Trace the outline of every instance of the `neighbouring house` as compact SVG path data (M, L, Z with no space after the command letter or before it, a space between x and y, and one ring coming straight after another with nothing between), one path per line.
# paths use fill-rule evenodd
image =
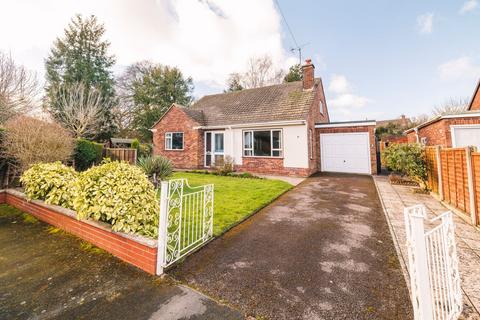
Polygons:
M380 120L376 121L376 128L383 127L385 127L389 125L396 125L401 128L407 128L410 122L410 119L403 114L400 117L400 118L385 120Z
M154 154L169 158L176 169L206 169L222 165L227 156L233 160L235 170L262 174L308 176L319 171L334 171L372 174L376 173L376 149L374 133L375 121L331 123L329 117L322 80L314 77L314 65L308 59L303 67L303 80L264 87L204 96L188 108L174 103L152 128Z
M462 113L458 114L439 116L406 131L408 143L420 143L428 146L435 145L446 147L459 147L474 146L480 149L480 80L477 85L474 93L466 111Z

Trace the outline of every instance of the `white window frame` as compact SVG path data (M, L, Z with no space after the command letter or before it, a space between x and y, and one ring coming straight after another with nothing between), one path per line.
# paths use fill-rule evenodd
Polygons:
M165 150L172 151L183 151L184 149L184 132L181 132L178 131L174 132L165 132ZM182 148L180 149L173 149L173 134L177 134L180 133L182 134ZM169 147L169 143L170 141L170 145Z
M320 114L324 115L322 114L324 114L324 109L323 102L321 99L319 102L319 108Z
M452 125L450 126L451 136L452 147L455 148L457 147L456 139L455 134L456 129L460 129L464 128L471 129L480 129L480 124L465 124L463 125Z
M265 128L263 129L248 129L242 131L242 156L245 157L270 158L283 158L284 151L283 148L283 129L279 128ZM271 151L270 156L256 156L254 153L254 132L260 132L263 131L270 131L270 137ZM280 132L279 139L279 148L273 148L273 132L276 131ZM251 141L251 148L245 148L245 133L250 131ZM278 151L279 155L274 157L273 153L274 151ZM245 151L251 151L251 155L246 155Z

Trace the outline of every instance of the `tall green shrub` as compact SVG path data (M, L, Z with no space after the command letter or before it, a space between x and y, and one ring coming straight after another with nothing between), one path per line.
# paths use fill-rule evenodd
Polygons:
M382 154L382 159L387 168L402 175L405 175L415 180L421 184L426 188L427 173L424 148L418 144L392 144L384 150Z
M113 230L118 231L135 233L153 237L157 237L159 207L154 187L140 168L128 164L127 162L106 162L98 166L95 166L80 174L76 184L78 192L74 200L74 206L79 218L90 218L111 224Z
M77 195L76 191L75 183L78 175L72 167L65 166L60 161L50 163L36 163L23 173L20 180L24 187L26 196L30 199L44 200L48 204L58 205L64 207L72 209L73 207L73 198Z
M76 169L80 171L84 171L92 166L101 162L103 153L103 145L99 143L94 142L84 139L77 139L76 144L74 155Z

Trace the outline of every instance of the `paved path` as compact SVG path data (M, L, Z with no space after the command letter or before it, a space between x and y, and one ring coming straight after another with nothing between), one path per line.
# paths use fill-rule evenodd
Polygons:
M424 204L427 209L427 214L432 218L448 210L441 202L429 195L415 193L411 192L411 187L404 186L392 185L388 182L388 177L384 176L376 176L375 181L381 198L384 205L393 234L395 240L400 254L402 265L405 271L406 277L408 277L407 266L408 267L405 230L403 211L404 207L420 204ZM462 282L461 285L464 292L464 307L463 318L468 319L480 319L480 238L480 232L460 218L454 214L454 220L456 227L456 232L457 251L459 258L459 265Z
M406 285L372 177L353 175L323 175L308 179L250 219L188 258L185 263L170 272L177 278L207 294L235 306L248 315L270 319L411 319L411 309Z
M0 319L7 319L146 319L157 320L196 319L200 320L235 319L245 319L240 312L218 303L202 294L189 288L158 277L151 276L76 238L27 216L23 216L17 211L4 205L0 205Z

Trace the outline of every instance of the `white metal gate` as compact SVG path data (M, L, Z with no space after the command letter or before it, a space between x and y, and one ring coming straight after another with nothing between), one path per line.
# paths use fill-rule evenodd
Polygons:
M404 209L410 276L412 301L415 319L420 320L440 319L451 320L458 319L462 309L462 296L455 241L454 226L452 212L448 211L433 219L427 221L425 205L417 205ZM427 232L425 229L425 222L432 225Z
M164 269L195 250L208 241L213 235L214 195L214 185L210 184L198 187L190 187L186 179L176 179L162 182L161 187L160 213L157 264L157 274L162 274Z

